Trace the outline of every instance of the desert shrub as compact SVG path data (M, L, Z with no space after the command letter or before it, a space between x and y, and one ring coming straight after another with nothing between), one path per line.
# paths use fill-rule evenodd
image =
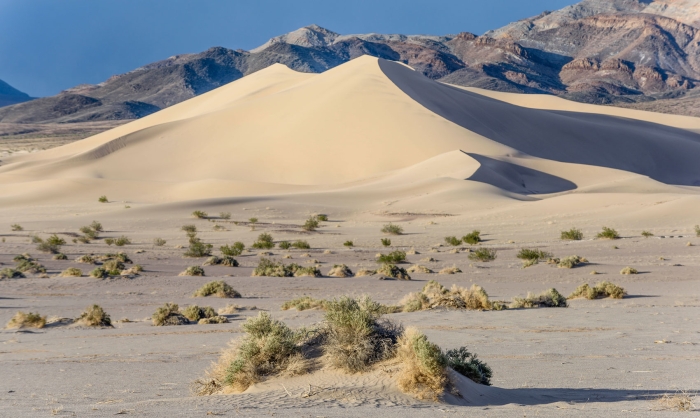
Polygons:
M288 301L284 302L281 307L282 310L288 310L293 308L298 311L302 311L312 309L319 309L324 310L328 301L325 300L315 299L308 296L304 296Z
M347 247L353 247L354 245L353 241L349 240L346 241L342 244Z
M384 225L380 232L391 235L402 235L403 233L403 229L401 226L390 223L385 225Z
M33 236L33 242L37 243L37 250L48 253L59 253L61 246L66 244L65 240L54 234L45 240L42 239L37 236Z
M205 273L203 268L199 266L190 266L186 268L186 270L180 273L179 276L205 276Z
M163 246L167 243L167 241L161 238L155 238L153 241L153 245L158 247Z
M201 297L214 296L222 298L240 298L241 294L232 288L230 285L223 281L214 281L208 283L204 285L194 293L193 297Z
M278 246L280 249L287 250L290 248L291 248L291 244L287 241L282 241L278 243Z
M229 212L220 212L219 216L221 219L228 220L231 218L231 213Z
M461 238L463 239L461 240L466 244L475 245L482 241L480 235L480 231L476 230L475 230Z
M376 272L382 275L400 280L411 280L411 278L407 271L403 268L397 266L393 264L383 264Z
M627 294L624 288L607 281L603 281L592 287L587 284L584 284L576 288L572 294L567 298L572 299L579 298L594 299L610 297L617 299L622 299Z
M197 232L197 228L195 225L189 224L187 225L183 225L181 228L181 230L185 232L188 236L191 234L196 234Z
M25 313L19 310L11 319L7 324L6 328L10 329L31 328L43 328L46 323L46 317L36 313L28 312L30 313Z
M405 262L406 258L406 252L396 250L386 255L382 254L377 257L377 262L385 264L392 264Z
M352 373L365 371L374 363L393 357L395 350L395 345L401 333L401 328L387 321L378 321L383 312L382 305L365 296L358 299L344 297L326 303L325 325L324 329L325 341L323 348L326 360L332 367Z
M241 242L235 242L234 244L221 246L220 249L221 253L226 256L240 256L245 248L245 245Z
M427 337L415 328L408 328L398 342L397 356L401 364L396 380L399 389L405 392L413 394L420 399L431 399L437 401L443 393L448 382L446 369L447 360L440 347L428 341Z
M98 198L98 202L103 203L108 203L108 198L104 195L103 195Z
M119 275L121 271L125 269L125 264L118 259L111 259L104 262L101 267L110 275L114 276Z
M195 210L192 214L193 217L199 219L205 219L209 216L208 215L206 212L198 210Z
M477 383L489 386L491 385L490 380L492 376L492 370L488 365L477 358L477 355L469 352L466 347L461 347L456 349L450 350L445 353L445 357L447 362L447 366L451 368L456 372L468 378Z
M204 318L199 319L198 324L202 325L211 324L216 324L227 323L230 321L224 316L220 316L218 315L216 316Z
M562 259L556 262L558 268L565 268L570 269L582 264L586 263L588 261L583 257L572 255L574 256L569 256ZM554 262L558 259L553 259Z
M292 277L294 273L291 268L282 264L266 258L261 258L257 266L254 270L252 276L281 277Z
M545 260L552 257L552 254L541 250L534 249L530 249L522 248L516 256L516 257L522 260Z
M600 239L616 239L620 238L620 237L617 231L611 228L607 227L603 227L602 231L601 232L597 234L597 238Z
M376 270L366 269L361 269L356 272L355 277L359 277L372 276L378 273L377 272Z
M46 273L46 269L44 266L32 259L25 259L18 261L15 270L25 273L35 274L42 273Z
M446 267L440 270L438 274L453 274L462 273L462 270L457 267L453 265L452 267Z
M120 236L114 240L114 245L118 246L122 246L127 245L132 243L130 239L128 237L124 236Z
M294 277L321 277L322 275L319 269L315 266L303 267L293 263L286 267L292 272Z
M571 228L570 230L566 231L561 231L561 234L560 239L565 240L582 240L584 235L583 234L581 230L576 228Z
M89 226L93 231L99 232L103 232L103 227L101 223L97 221L93 221Z
M55 254L52 258L54 260L66 260L68 259L66 255L62 253L57 253L59 254Z
M382 238L380 241L384 247L388 247L391 246L391 240L387 238Z
M638 274L638 271L634 268L628 266L628 267L623 268L620 272L620 274L625 275L629 275Z
M107 253L100 257L101 261L117 260L122 263L126 263L128 264L133 263L126 253L119 251L121 252L113 253Z
M252 247L258 249L270 249L274 248L274 245L273 238L270 234L266 233L263 233L258 236L257 240L253 243Z
M190 321L183 315L179 311L179 306L174 303L166 303L166 304L158 308L152 316L152 322L154 326L161 326L180 325L189 324Z
M318 214L317 216L316 214L316 219L319 221L327 222L329 218L328 217L326 214Z
M232 257L230 256L223 256L220 263L222 266L231 267L238 267L239 265L238 261Z
M26 253L15 256L13 259L14 262L18 263L24 261L34 261L30 254Z
M86 254L75 259L75 262L79 263L88 264L94 264L96 261L94 257L90 255Z
M82 313L81 316L76 319L76 323L84 326L101 327L112 327L110 316L105 312L103 308L98 305L94 304L85 309Z
M200 239L195 237L190 240L190 244L187 250L184 254L185 257L196 258L210 256L214 245L207 243L203 243Z
M497 257L497 252L495 249L483 248L479 248L471 253L470 252L468 258L473 261L489 262L495 260Z
M24 228L21 225L17 224L12 224L11 226L11 230L14 231L23 231Z
M457 246L461 244L462 242L461 240L453 236L447 236L449 237L445 237L444 241L445 239L446 244L453 246Z
M292 247L296 249L310 249L311 247L307 241L303 240L297 240L291 244Z
M449 290L436 281L430 280L423 288L420 292L412 293L403 298L400 304L405 312L411 312L442 307L457 309L480 310L490 310L494 308L485 290L477 285L473 285L469 288L463 288L455 285Z
M695 225L694 230L696 234L697 237L700 237L700 225Z
M417 265L417 264L412 266L407 269L407 272L412 273L422 273L426 274L433 273L433 270L430 269L422 265Z
M254 217L250 217L252 218L249 218L249 222L252 224L256 224L258 222L258 218Z
M86 239L92 240L96 239L99 235L99 231L97 231L93 230L90 226L84 226L80 228L80 232L84 233Z
M81 269L72 267L65 270L61 273L61 277L81 277L83 273Z
M219 315L229 315L234 314L238 312L240 308L238 305L232 304L228 304L224 307L219 309L218 312Z
M104 278L108 276L110 274L102 267L97 267L90 272L90 276L94 278Z
M566 298L555 289L552 288L538 295L531 294L529 292L525 298L520 298L514 297L510 307L515 309L524 308L555 307L566 307L568 306Z
M337 264L329 271L328 276L333 277L351 277L353 276L353 272L351 270L347 265L343 264Z
M641 236L645 237L643 238L648 238L654 236L654 234L650 232L645 230L646 231L642 231Z
M319 226L320 225L319 220L313 217L308 218L302 227L305 231L315 231Z
M187 318L190 322L196 322L203 318L209 318L218 316L214 309L210 307L200 307L196 305L191 305L183 309L180 310L180 313Z
M665 394L655 400L656 409L661 410L666 410L684 412L696 411L696 407L695 403L698 397L696 392L694 395L692 392L682 391L673 394Z
M23 273L15 269L9 268L5 268L0 270L0 279L24 278L25 276Z
M115 239L113 238L107 238L103 240L109 246L113 245L115 243Z
M201 265L205 266L216 265L221 264L222 260L222 259L217 256L211 256Z

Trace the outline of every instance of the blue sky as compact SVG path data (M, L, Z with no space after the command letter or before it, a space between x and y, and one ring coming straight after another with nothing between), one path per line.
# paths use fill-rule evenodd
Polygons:
M271 37L314 23L342 34L359 33L446 34L468 31L479 34L513 21L573 4L573 0L344 0L162 0L0 0L0 79L33 96L48 96L78 84L100 82L113 75L180 53L199 52L213 46L248 49L258 46Z

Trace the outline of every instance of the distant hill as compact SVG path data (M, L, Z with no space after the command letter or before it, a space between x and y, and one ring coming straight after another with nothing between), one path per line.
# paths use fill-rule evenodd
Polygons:
M19 103L28 101L33 99L28 95L18 90L2 80L0 80L0 107L12 105Z
M54 96L0 109L0 123L79 122L139 118L211 90L279 62L299 72L320 73L365 54L406 63L430 78L441 82L507 92L552 94L580 102L652 109L656 111L700 116L700 100L695 88L700 82L700 0L586 0L566 8L519 21L479 36L467 32L448 36L362 34L342 35L316 25L311 25L277 37L250 51L234 50L218 47L196 54L178 55L111 78L97 85L80 85Z

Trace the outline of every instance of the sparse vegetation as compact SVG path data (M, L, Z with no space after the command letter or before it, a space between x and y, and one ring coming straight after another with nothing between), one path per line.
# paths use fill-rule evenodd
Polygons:
M479 248L471 253L470 252L468 258L473 261L488 262L495 260L497 257L497 252L495 249L483 248Z
M14 261L18 262L14 269L23 273L37 274L42 273L46 273L46 268L41 264L27 255L23 255L21 256L15 257Z
M180 313L187 318L190 322L197 322L201 319L206 318L210 318L218 316L214 309L211 307L200 307L196 305L192 305L180 310Z
M306 221L302 227L305 231L314 231L318 228L320 224L318 219L314 217L310 217L310 218L306 220Z
M386 254L380 254L377 258L378 263L388 264L392 264L405 262L406 258L406 253L402 251L397 250L385 255Z
M197 228L195 225L189 224L187 225L183 225L181 228L182 232L183 231L190 237L194 236L195 235L192 235L197 233Z
M289 266L286 266L282 263L278 263L272 260L265 258L261 258L257 266L254 270L252 276L257 277L261 276L270 277L290 277L294 276L294 271L295 269Z
M219 217L224 220L229 220L231 217L231 213L229 212L220 212Z
M114 240L114 245L118 246L122 246L131 244L132 243L130 239L127 237L122 235Z
M290 248L291 248L291 244L287 241L282 241L278 243L278 246L280 249L287 250Z
M655 402L657 409L684 412L696 411L695 401L697 400L697 395L686 391L680 391L673 394L665 394L658 398Z
M623 268L620 272L621 275L631 275L638 274L638 271L634 268L628 266L628 267Z
M558 268L565 268L570 269L585 263L587 263L587 259L576 255L572 255L574 256L569 256L562 259L553 258L548 261L551 264L556 264Z
M488 310L495 309L493 305L484 289L477 285L473 285L469 288L463 288L455 285L449 290L436 281L430 280L423 288L421 292L409 293L400 303L404 312L412 312L442 307L456 309L479 310Z
M609 297L617 299L622 299L627 294L624 288L621 287L608 281L603 281L592 287L587 284L584 284L576 288L573 293L569 295L568 299L582 298L591 299L591 300L596 299Z
M62 253L57 253L59 254L55 254L52 258L54 260L66 260L68 259L66 255Z
M104 278L108 276L109 275L107 271L102 267L97 267L90 272L90 276L94 278Z
M307 241L301 240L297 240L291 244L292 247L296 249L310 249L311 247Z
M208 243L204 243L198 238L195 236L190 238L189 242L190 242L189 246L187 250L184 254L185 257L196 258L202 257L211 256L211 252L213 248L213 245Z
M85 254L75 259L75 262L85 264L93 264L96 262L95 258L91 255Z
M408 274L409 273L421 273L426 274L433 273L433 270L430 269L422 265L414 265L407 269Z
M459 267L453 265L452 267L446 267L440 270L438 274L453 274L462 273L462 270L458 268Z
M273 238L270 234L266 233L263 233L258 236L257 240L253 243L252 247L256 249L270 249L274 248L274 243Z
M21 272L15 269L9 268L5 268L0 270L0 279L6 279L23 278L26 276Z
M529 292L525 298L514 297L512 302L510 308L514 309L527 308L554 307L566 307L568 306L566 298L555 289L552 288L538 295L530 293Z
M615 230L611 228L607 227L603 227L602 231L601 232L597 234L597 238L600 239L618 239L620 238L619 233Z
M328 217L326 214L318 214L317 216L316 214L316 219L318 219L318 221L327 222L329 218Z
M229 323L228 319L224 316L217 316L219 315L211 317L203 318L199 319L198 324L203 325L210 324L214 324Z
M445 239L446 244L453 246L457 246L461 244L462 242L461 240L453 236L447 236L449 237L445 237L444 241Z
M353 247L354 245L353 241L349 240L346 241L342 244L347 247Z
M401 226L390 223L385 225L384 225L382 229L381 230L382 233L392 235L402 235L403 233L403 229Z
M99 327L112 327L110 316L105 312L103 308L98 305L94 304L85 309L82 313L81 316L76 319L76 323L84 326Z
M152 316L152 322L154 326L163 326L180 325L189 324L189 320L183 315L179 311L179 306L174 303L167 303L156 310L156 311Z
M206 212L198 210L195 210L192 214L193 217L199 219L206 219L208 218L208 214Z
M109 246L113 245L115 243L115 239L113 238L107 238L103 240Z
M643 238L648 238L654 236L654 234L650 232L645 230L646 231L642 231L641 236L645 237Z
M480 236L480 232L481 231L475 230L461 238L463 239L462 240L465 244L474 245L479 244L482 240Z
M384 276L400 280L411 280L411 278L407 271L403 268L397 266L393 264L384 264L375 272Z
M700 225L695 225L694 230L696 234L697 237L700 237Z
M402 364L396 379L397 385L402 391L413 394L420 399L429 399L437 401L443 393L448 382L446 366L447 360L440 347L428 341L427 337L415 328L408 328L398 341L397 356Z
M240 298L241 294L231 287L230 285L223 281L214 281L206 284L196 291L193 296L196 297L200 297L215 296L221 298Z
M447 366L451 368L456 372L470 379L476 383L491 386L490 380L492 376L492 370L488 365L477 358L477 355L469 352L465 346L445 352L445 356L447 361Z
M61 246L66 244L65 240L59 237L55 233L45 240L37 236L32 237L32 241L37 244L36 249L42 252L51 253L55 254L60 252Z
M349 267L344 264L337 264L329 271L328 276L335 277L351 277L353 276L353 272L351 271Z
M81 277L83 273L81 269L72 267L67 269L66 269L62 272L60 276L63 277Z
M114 276L120 275L121 271L125 269L124 263L118 259L111 259L104 262L102 266L101 266L109 275Z
M391 246L391 240L387 238L382 238L380 241L384 247L388 247Z
M156 246L160 247L165 245L167 242L167 241L161 238L155 238L153 241L153 245Z
M249 218L249 223L254 224L256 224L258 222L258 218L254 217L250 217L252 218Z
M561 232L561 237L559 237L563 240L582 240L584 235L583 234L581 230L576 228L571 228L570 230Z
M205 276L205 272L203 268L199 266L190 266L186 268L186 270L180 273L179 276Z
M103 203L108 203L108 198L104 195L103 195L98 198L98 202Z
M516 256L516 257L522 260L529 261L533 261L545 260L551 258L552 254L541 250L522 248Z
M238 305L232 304L228 304L224 307L219 309L218 312L219 315L230 315L234 314L238 312L240 308Z
M288 301L284 302L281 307L282 310L288 310L293 308L299 311L314 309L318 309L325 310L328 302L329 301L325 300L315 299L308 296L304 296Z
M23 311L18 311L10 320L6 325L6 328L10 329L33 328L43 328L46 324L46 317L39 314L31 312L27 313L21 312Z
M226 256L240 256L245 248L245 245L241 242L235 242L234 244L221 246L220 249L221 253Z
M378 273L377 272L376 270L368 269L361 269L356 272L355 277L359 277L372 276Z
M88 240L93 240L98 238L99 236L100 231L95 230L90 226L84 226L79 229L84 235L84 237Z
M11 230L16 232L21 231L25 230L24 229L21 225L17 224L12 224L11 226Z

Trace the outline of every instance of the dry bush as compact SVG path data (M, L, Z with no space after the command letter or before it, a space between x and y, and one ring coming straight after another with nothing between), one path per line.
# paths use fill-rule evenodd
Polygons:
M446 267L440 270L438 274L453 274L462 273L462 270L457 267L453 265L452 267Z
M88 254L84 255L83 255L75 259L75 262L79 263L88 264L93 264L97 261L96 260L92 255L86 255Z
M167 242L167 241L161 238L154 238L153 243L154 246L159 246L157 247L164 246Z
M607 281L603 281L592 287L587 284L584 284L575 289L575 291L567 298L572 299L579 298L594 299L610 297L617 299L622 299L627 294L624 288Z
M538 295L530 293L529 292L525 298L520 298L514 297L512 302L510 308L514 309L527 308L554 307L567 307L568 305L566 298L555 289L552 288Z
M197 305L191 305L181 310L180 309L180 313L187 318L190 322L196 322L203 318L209 318L217 316L216 311L211 307L200 307Z
M569 256L562 259L550 259L549 263L556 264L558 268L565 268L570 269L582 264L587 263L588 260L586 258L575 255Z
M201 325L212 324L218 324L227 323L230 321L224 316L212 316L214 317L209 317L198 319L197 323Z
M356 272L355 277L359 277L372 276L378 273L377 272L376 270L368 269L361 269Z
M611 228L607 227L603 227L602 231L595 236L599 239L618 239L620 238L619 233L615 230Z
M192 237L189 241L189 245L187 250L184 254L185 257L197 258L210 256L214 245L207 243L203 243L200 239L196 237Z
M59 237L55 233L45 240L37 236L32 237L32 241L37 244L36 249L42 252L51 253L55 254L60 252L61 246L66 244L65 240Z
M696 234L697 237L700 237L700 225L695 225L694 230Z
M476 310L490 310L494 308L485 290L477 285L473 285L469 288L459 287L455 285L449 290L436 281L430 280L423 288L421 292L411 293L403 298L400 304L405 312L411 312L442 307L446 308Z
M473 261L487 262L495 260L497 257L497 251L494 249L484 248L480 248L469 254L468 258Z
M94 278L104 278L108 276L109 275L107 271L102 267L97 267L90 272L90 276Z
M119 252L115 253L108 253L98 258L103 261L116 260L122 263L130 264L134 262L129 258L127 254L123 252Z
M638 271L634 268L628 266L628 267L623 268L620 272L620 274L625 275L631 275L638 274Z
M81 316L76 319L76 323L84 326L99 327L112 327L110 316L98 305L94 304L86 308L81 315Z
M318 228L320 224L318 219L314 217L310 217L310 218L306 220L306 221L302 227L305 231L314 231Z
M221 219L228 220L231 218L231 213L229 212L220 212L219 216Z
M195 210L192 214L193 217L199 219L205 219L209 216L208 215L206 212L198 210Z
M584 235L583 234L581 230L576 228L569 229L571 230L561 232L561 237L559 237L563 240L582 240Z
M199 266L190 266L186 268L186 270L180 273L179 276L205 276L205 272L203 268Z
M293 273L293 277L322 277L322 274L318 268L314 266L303 267L296 264L291 264L287 266Z
M208 283L204 285L194 293L193 297L200 297L215 296L221 298L240 298L241 294L235 290L227 283L223 281L214 281Z
M656 409L665 410L684 412L690 412L696 410L695 402L697 398L697 394L685 391L680 391L673 394L665 394L658 398L655 402Z
M118 259L112 259L103 263L102 267L108 274L113 276L120 275L121 271L125 269L125 264Z
M66 260L68 259L66 255L62 253L57 253L59 254L55 254L52 258L54 260Z
M219 309L218 312L219 315L230 315L234 314L238 312L240 308L240 306L233 304L228 304L224 307Z
M429 399L437 401L443 393L448 382L446 367L447 361L440 347L428 341L427 337L415 328L408 328L398 341L397 357L401 364L399 372L396 377L397 386L404 392L410 393L421 399Z
M645 237L643 238L648 238L654 236L654 234L649 231L642 231L641 236Z
M189 324L189 320L183 315L179 311L179 306L174 303L167 303L156 310L156 311L152 316L152 322L154 326L163 326L180 325Z
M20 311L15 314L7 324L6 328L10 329L31 328L43 328L46 324L46 317L39 314L30 312L26 313Z
M403 229L401 226L390 223L385 225L384 225L380 232L391 235L402 235L403 233Z
M283 250L287 250L291 248L291 244L287 241L282 241L278 243L278 248L282 249Z
M387 277L388 277L400 280L411 280L411 278L407 271L403 268L397 266L393 264L383 264L376 272Z
M12 224L11 226L11 230L16 232L19 231L23 231L24 228L21 225L17 224Z
M294 308L298 311L302 311L312 309L318 309L325 310L328 301L319 299L315 299L308 296L304 296L288 301L284 302L281 307L282 310L288 310Z
M430 269L422 265L419 265L415 264L406 270L410 273L421 273L425 274L434 273L433 270Z
M5 268L0 270L0 279L6 279L23 278L26 276L21 272L15 269L9 268Z
M130 238L127 237L122 235L114 240L114 245L117 246L121 246L128 245L132 243L130 239Z
M242 392L252 385L269 377L285 374L292 375L305 374L309 368L309 362L304 358L301 348L306 332L293 330L283 323L274 319L266 312L260 312L258 316L253 318L248 318L242 327L246 334L242 340L234 344L224 351L217 362L210 367L205 378L194 381L191 387L193 392L199 396L231 392Z
M329 270L328 276L333 277L352 277L353 273L348 266L344 264L341 264L337 265L336 263L330 271Z
M257 266L254 270L252 274L253 277L265 276L268 277L293 277L293 272L288 267L281 263L278 263L272 260L265 258L261 258Z
M415 250L416 249L412 247L412 248L407 251L406 254L409 255L415 255L420 254L419 252Z
M59 275L62 277L81 277L83 273L81 269L72 267L67 269L66 269Z
M311 247L307 241L303 240L298 240L290 244L290 246L296 249L310 249Z

